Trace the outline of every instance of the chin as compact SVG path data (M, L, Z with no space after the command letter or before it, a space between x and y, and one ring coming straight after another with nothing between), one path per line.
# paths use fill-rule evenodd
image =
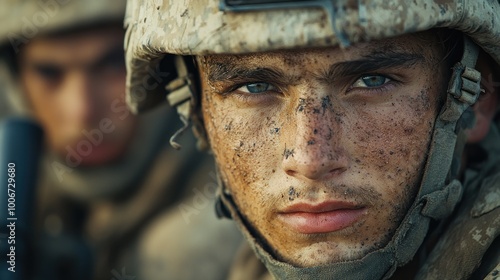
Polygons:
M89 167L110 164L117 162L121 160L124 153L123 149L106 149L108 150L101 149L103 150L98 150L92 153L88 156L83 158L82 162L82 166Z
M122 160L127 150L126 146L114 143L102 143L102 144L91 147L91 153L83 153L79 150L68 145L64 147L70 147L69 152L67 148L62 151L58 151L59 158L66 163L69 167L76 168L80 167L89 168L115 163Z
M292 252L292 257L281 257L282 260L297 267L312 267L328 265L334 263L336 263L357 260L362 258L369 253L379 248L375 246L364 246L349 244L341 244L329 242L319 242L321 243L316 243L306 248L300 249L293 253Z

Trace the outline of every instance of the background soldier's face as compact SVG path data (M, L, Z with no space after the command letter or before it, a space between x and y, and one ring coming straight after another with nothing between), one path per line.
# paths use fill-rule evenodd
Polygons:
M343 50L336 48L298 50L244 55L216 55L197 58L200 68L203 93L203 112L209 139L223 178L243 216L265 244L269 245L278 258L298 266L311 266L359 258L368 253L387 244L416 195L438 107L438 96L444 89L444 67L442 50L430 34L418 34L359 45Z
M54 151L62 156L67 156L69 149L81 157L83 165L97 165L114 160L124 152L132 135L135 124L135 117L128 113L124 100L126 70L124 64L123 41L124 32L120 26L108 26L100 29L96 28L60 35L42 37L34 39L21 50L19 60L20 78L25 93L34 114L44 128L48 144Z

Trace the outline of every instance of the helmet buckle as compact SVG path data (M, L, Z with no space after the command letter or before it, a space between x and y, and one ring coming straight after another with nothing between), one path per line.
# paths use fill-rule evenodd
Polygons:
M473 105L478 99L481 92L480 82L481 78L481 73L474 69L463 65L462 63L458 62L453 68L453 72L448 88L447 92L460 101L469 105Z

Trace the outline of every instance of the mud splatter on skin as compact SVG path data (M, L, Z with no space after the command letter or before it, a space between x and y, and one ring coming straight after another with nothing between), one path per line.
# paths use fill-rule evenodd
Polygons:
M288 157L293 157L294 153L294 149L287 149L286 146L283 152L283 157L286 159L288 159Z
M232 122L230 122L228 123L224 126L225 131L226 130L227 131L231 130L232 126Z
M300 192L297 192L293 186L291 186L288 191L288 200L291 201L295 200L295 199L300 197Z
M280 130L280 128L278 127L274 128L273 127L270 131L271 134L278 134Z
M327 97L323 97L321 103L322 110L323 114L324 115L327 109L333 109L333 107L329 96L325 96Z
M306 104L306 100L302 98L300 98L299 101L299 105L298 105L296 110L297 112L301 112L303 111Z
M317 104L317 103L315 98L306 98L308 99L300 98L296 109L297 114L298 113L302 113L306 114L310 113L315 114L322 114L324 115L327 109L332 110L333 110L333 107L331 103L330 98L327 96L322 98L321 103L322 104Z
M204 118L211 146L225 182L243 215L252 226L263 243L269 245L276 256L297 266L317 265L356 258L385 245L401 220L416 191L437 109L436 103L440 73L434 65L440 56L411 36L378 42L373 45L345 50L334 49L230 56L209 56L204 62L208 64L221 64L229 72L235 67L227 67L226 63L249 67L271 68L284 76L264 82L279 84L280 91L243 100L237 93L221 95L217 90L231 85L220 82L209 84L202 72ZM400 80L375 93L365 89L345 90L351 86L340 81L325 82L316 78L335 63L359 59L370 50L420 52L424 50L425 61L411 66L394 69ZM277 212L292 203L306 202L315 203L333 199L349 201L365 208L367 212L360 220L343 230L326 234L310 235L299 234L282 221ZM228 123L232 123L230 131L224 128ZM278 127L279 133L271 132Z

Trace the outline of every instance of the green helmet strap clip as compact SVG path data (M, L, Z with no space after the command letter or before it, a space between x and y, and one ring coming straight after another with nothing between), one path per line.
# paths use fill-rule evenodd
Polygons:
M466 140L464 128L473 126L474 118L465 113L477 100L481 92L480 85L481 73L474 69L480 48L464 35L464 51L462 59L453 68L453 73L447 91L448 95L444 106L436 121L429 154L418 197L420 198L418 202L424 205L422 214L432 218L439 219L449 215L461 198L462 186L457 185L462 153ZM432 199L433 195L447 197L447 205L430 205L434 202L443 201L438 199Z

